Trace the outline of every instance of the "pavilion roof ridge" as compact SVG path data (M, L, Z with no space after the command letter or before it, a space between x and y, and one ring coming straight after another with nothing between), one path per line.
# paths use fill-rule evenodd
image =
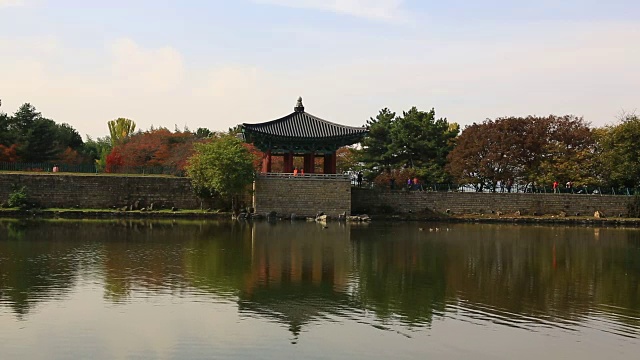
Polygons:
M345 128L350 128L356 130L360 130L364 129L364 126L359 127L357 126L351 126L339 124L331 121L326 120L315 115L309 113L305 111L301 112L295 111L291 113L280 118L260 123L243 123L242 125L254 126L267 125L289 120L292 117L299 114L303 114L317 121L327 123L327 124Z

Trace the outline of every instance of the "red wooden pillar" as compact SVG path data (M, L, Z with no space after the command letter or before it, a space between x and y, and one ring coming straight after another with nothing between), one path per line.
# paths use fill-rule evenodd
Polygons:
M284 173L293 173L293 166L294 154L291 152L284 154Z
M324 157L324 173L327 174L336 174L337 164L336 165L337 158L335 152L331 154L325 154Z
M262 164L262 173L270 173L271 171L272 158L271 157L271 150L267 150L263 155Z
M304 172L310 174L314 173L315 171L315 157L313 153L309 154L305 154L304 157Z

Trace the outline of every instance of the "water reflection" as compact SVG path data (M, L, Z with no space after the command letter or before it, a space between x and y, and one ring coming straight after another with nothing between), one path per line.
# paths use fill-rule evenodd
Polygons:
M242 317L278 322L290 331L293 343L316 325L329 322L352 321L385 330L394 330L410 338L413 332L430 329L436 321L454 320L480 325L488 323L539 332L552 328L570 332L593 329L636 339L640 334L640 231L633 229L488 225L438 225L439 231L420 231L419 224L373 224L369 226L330 225L326 228L314 223L257 223L146 221L97 222L56 221L2 221L0 225L0 308L7 307L22 321L28 321L30 311L43 302L62 299L80 283L99 284L104 290L103 300L108 304L126 304L134 299L164 295L199 301L233 303Z

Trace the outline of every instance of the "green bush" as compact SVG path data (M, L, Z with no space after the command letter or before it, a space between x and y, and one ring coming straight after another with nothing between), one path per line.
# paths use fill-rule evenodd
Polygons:
M27 206L27 189L25 186L19 187L15 186L11 194L10 194L7 202L9 207L18 207L22 208Z

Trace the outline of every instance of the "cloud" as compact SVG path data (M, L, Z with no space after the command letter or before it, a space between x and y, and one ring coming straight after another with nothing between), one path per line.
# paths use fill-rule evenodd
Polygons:
M276 75L255 65L224 64L202 68L188 68L181 53L174 47L145 47L129 38L122 38L106 43L102 49L86 49L70 47L52 37L10 39L0 37L0 50L13 56L0 57L0 93L3 111L13 113L22 103L30 102L44 115L58 122L69 123L83 135L104 136L108 133L106 122L117 117L132 118L141 130L162 126L173 130L174 126L192 128L204 127L214 130L225 130L242 122L259 122L292 110L298 91L283 98L282 93L287 91L285 74Z
M280 6L297 8L314 9L333 12L358 17L388 22L402 22L407 21L409 17L403 6L403 0L254 0L255 2Z
M23 0L0 0L0 8L7 7L21 6L25 5L25 1Z
M599 126L613 121L620 110L638 108L637 85L640 81L640 48L632 46L640 42L640 29L635 25L585 24L572 28L541 29L526 35L518 33L503 41L468 39L454 41L417 38L405 43L383 38L350 50L340 50L335 58L325 58L315 61L312 53L280 66L257 60L241 63L220 58L203 60L197 65L174 46L150 47L126 37L109 41L99 49L77 48L53 37L14 39L0 36L0 48L5 56L0 57L0 94L5 112L14 112L23 102L30 102L44 114L58 122L67 122L84 135L103 136L108 133L106 122L119 116L135 120L139 129L162 126L173 130L174 125L224 130L243 122L253 123L271 120L292 112L297 96L303 96L307 111L328 120L358 127L385 106L399 112L415 105L422 109L435 107L439 115L464 125L500 116L537 114L541 115L574 113ZM377 56L374 49L392 47L394 51Z
M183 80L185 71L181 54L176 50L170 47L166 47L155 49L144 49L130 39L125 38L117 40L111 44L112 63L111 67L113 86L122 90L130 91L163 92L176 88Z

